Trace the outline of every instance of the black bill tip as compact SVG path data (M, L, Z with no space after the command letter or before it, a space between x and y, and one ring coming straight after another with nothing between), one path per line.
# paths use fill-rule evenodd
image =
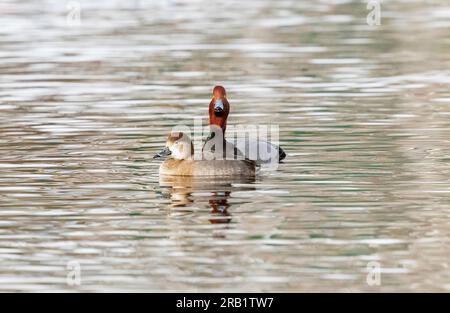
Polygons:
M167 147L165 148L154 156L153 159L163 158L167 156L170 156L171 154L171 152L169 148Z
M224 114L224 110L221 108L219 107L214 109L214 113L216 117L222 117Z

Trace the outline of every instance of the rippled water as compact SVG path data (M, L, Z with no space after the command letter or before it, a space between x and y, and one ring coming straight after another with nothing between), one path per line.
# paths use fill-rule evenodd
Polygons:
M406 291L450 291L450 143L450 7L447 1L384 1L381 7L381 26L367 26L365 1L173 1L81 1L81 26L67 22L67 1L2 1L0 2L0 229L0 291ZM163 145L167 134L176 123L191 125L194 118L206 117L212 86L220 83L227 87L232 109L230 124L277 124L280 128L280 141L289 156L277 171L250 181L203 181L184 179L159 181L158 166L151 158ZM368 269L373 263L381 266L381 285L367 284ZM81 286L69 286L66 279L76 261L81 267Z

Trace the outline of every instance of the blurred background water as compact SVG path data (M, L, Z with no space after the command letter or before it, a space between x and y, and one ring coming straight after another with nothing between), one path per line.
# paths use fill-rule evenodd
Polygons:
M344 291L450 291L450 143L450 5L448 1L394 0L381 3L381 26L369 26L365 20L369 12L366 1L336 0L302 1L168 0L150 1L0 1L0 221L0 291ZM230 124L275 124L280 126L280 141L289 156L277 171L253 181L158 181L158 163L152 160L171 128L180 123L191 125L194 118L206 117L213 85L226 85L232 108ZM81 286L69 286L66 279L73 263L81 265ZM370 264L380 264L381 284L366 283Z

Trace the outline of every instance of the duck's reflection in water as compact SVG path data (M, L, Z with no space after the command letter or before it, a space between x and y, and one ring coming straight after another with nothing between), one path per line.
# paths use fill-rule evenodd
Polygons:
M162 193L166 197L171 199L171 208L186 208L187 211L192 212L188 207L193 205L200 206L204 206L210 208L211 217L209 221L214 224L219 223L228 223L232 220L229 210L231 206L228 200L234 192L250 191L255 189L253 183L255 182L255 178L200 178L177 176L161 176L159 181Z

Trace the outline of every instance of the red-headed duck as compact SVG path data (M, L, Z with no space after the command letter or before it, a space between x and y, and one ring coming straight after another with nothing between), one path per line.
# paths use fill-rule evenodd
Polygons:
M254 177L256 173L256 163L248 160L231 159L197 160L194 159L194 147L192 142L188 135L181 132L173 132L168 137L165 148L154 157L170 157L162 163L159 170L160 175L175 176L204 176L227 177L234 177L238 176L245 177Z
M266 162L272 160L280 161L284 159L286 155L282 148L269 142L263 140L244 138L237 138L236 143L236 147L246 147L242 150L238 149L232 144L224 140L224 149L228 150L230 149L234 151L238 150L238 154L244 152L243 154L245 158L250 158L249 148L257 149L257 159L254 161L261 162ZM227 126L227 121L230 110L230 105L227 99L226 89L222 86L215 86L213 90L213 97L209 105L209 122L211 130L211 133L207 139L205 147L211 139L215 137L216 131L219 127L222 131L222 138L225 138L225 133Z

